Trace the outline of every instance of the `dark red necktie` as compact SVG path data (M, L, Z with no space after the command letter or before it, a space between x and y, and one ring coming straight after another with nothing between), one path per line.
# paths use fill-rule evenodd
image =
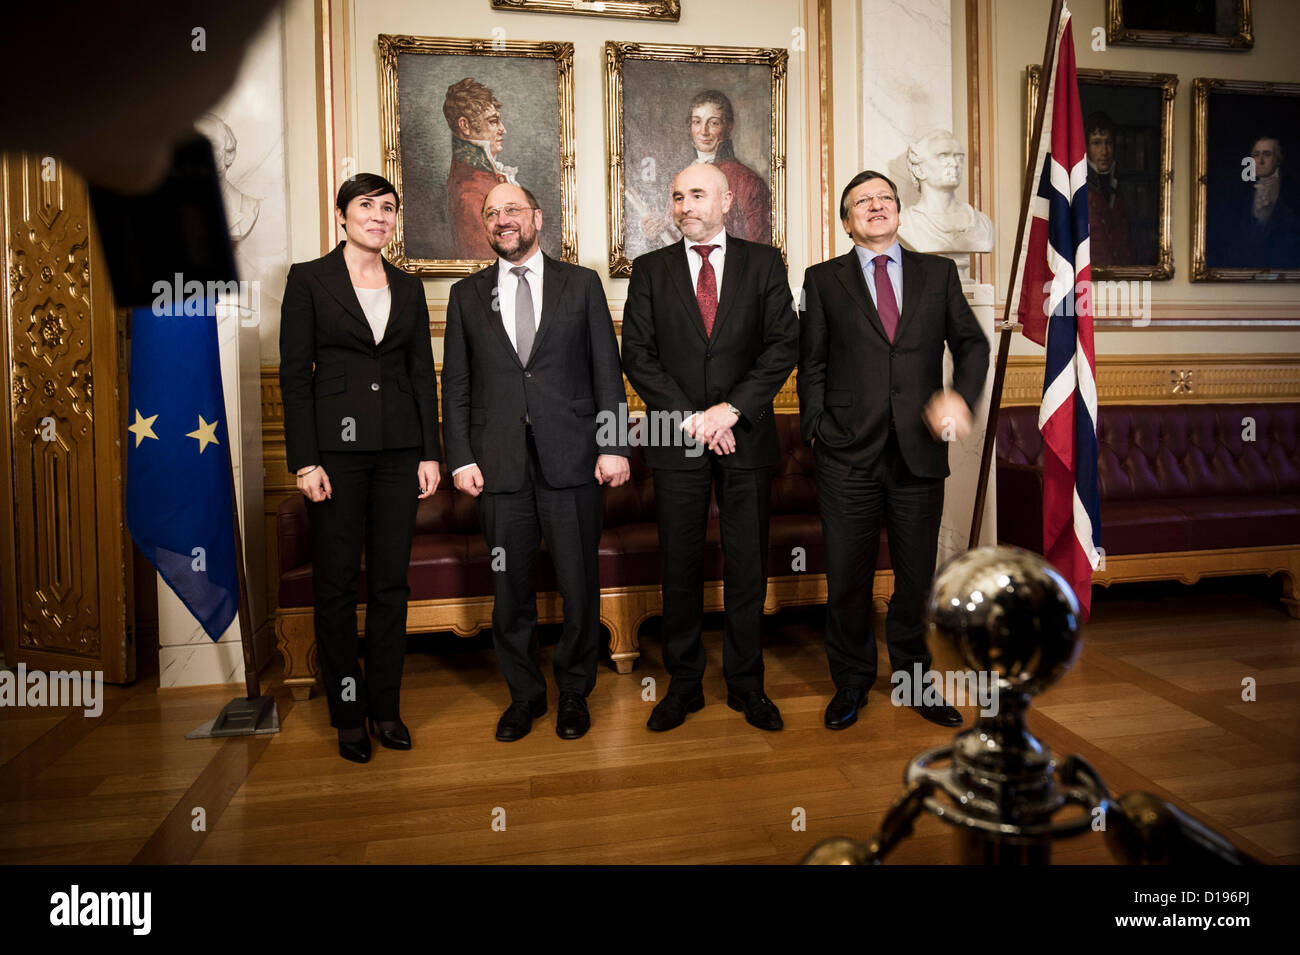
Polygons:
M715 271L709 260L711 252L720 247L716 245L693 245L692 250L700 254L702 261L701 268L698 275L696 291L698 304L704 324L706 336L711 336L718 306L718 294Z
M890 260L888 255L881 254L874 258L874 278L876 290L876 307L884 329L890 341L894 340L899 318L899 311L892 283L888 277L887 265Z

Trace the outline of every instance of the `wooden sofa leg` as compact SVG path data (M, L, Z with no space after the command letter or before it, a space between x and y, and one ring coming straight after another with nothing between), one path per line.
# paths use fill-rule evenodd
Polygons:
M1282 587L1282 601L1292 618L1300 619L1300 590L1298 586L1300 582L1300 554L1290 556L1290 567L1281 571Z
M303 702L309 699L316 682L317 667L313 620L313 611L309 609L286 610L282 608L277 611L276 624L277 646L284 661L284 683L290 690L295 701Z
M623 592L602 594L600 605L601 622L610 630L610 647L611 659L618 673L631 674L639 657L638 627L646 618L662 609L662 594L657 585Z

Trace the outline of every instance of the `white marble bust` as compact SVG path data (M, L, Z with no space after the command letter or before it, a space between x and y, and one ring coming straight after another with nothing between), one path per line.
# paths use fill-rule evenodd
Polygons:
M966 202L957 199L955 192L960 183L966 153L948 130L938 130L923 137L908 147L908 165L913 184L920 190L920 199L900 213L899 236L903 244L914 251L936 253L991 252L994 240L993 226L989 218Z

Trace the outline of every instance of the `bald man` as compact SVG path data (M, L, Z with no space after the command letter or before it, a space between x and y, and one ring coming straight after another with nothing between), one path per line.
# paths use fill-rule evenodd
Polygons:
M704 705L702 683L706 657L701 642L703 603L703 559L711 490L719 508L724 565L725 620L723 658L728 705L760 729L779 730L783 724L778 708L765 694L760 635L766 580L770 476L780 454L771 402L794 368L798 352L798 326L783 260L778 249L729 235L723 225L734 199L725 175L713 164L693 163L673 178L670 208L684 240L635 258L624 311L623 356L625 373L651 413L682 414L686 431L709 450L681 442L644 448L646 462L653 468L662 571L664 660L672 684L647 720L649 730L671 730Z
M534 576L540 545L545 540L564 608L563 630L553 656L558 696L556 732L563 739L579 739L591 726L586 698L595 685L599 628L598 548L603 518L603 485L621 486L630 477L626 446L597 447L597 413L617 414L625 401L616 337L601 282L595 271L549 258L537 245L544 218L531 191L504 183L487 192L480 218L498 261L451 287L443 362L443 429L447 460L457 490L476 499L494 573L493 640L512 700L497 724L497 740L520 740L547 708L547 683L538 663L537 616Z

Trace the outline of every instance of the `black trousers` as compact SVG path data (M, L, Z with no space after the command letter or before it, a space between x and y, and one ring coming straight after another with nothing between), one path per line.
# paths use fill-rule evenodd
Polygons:
M744 469L723 467L715 456L710 456L710 466L685 470L658 469L653 471L660 546L663 601L662 639L665 665L671 676L670 693L691 694L700 686L705 668L705 654L701 639L703 607L703 581L702 564L711 487L717 498L724 563L724 675L728 688L739 693L763 689L764 669L761 648L761 625L766 586L770 481L770 468Z
M333 496L321 502L307 502L312 542L316 644L322 684L329 706L331 725L341 729L361 728L367 716L376 720L399 719L399 696L406 640L406 622L409 594L408 573L418 500L419 447L368 452L320 452L320 463L330 482ZM367 578L364 674L358 661L356 615L363 545L365 553Z
M539 551L544 538L563 602L564 624L554 655L554 674L558 691L587 695L595 686L599 632L599 583L598 550L603 521L603 489L592 476L590 483L575 487L553 488L544 479L532 436L529 430L524 486L516 492L494 493L486 490L478 496L478 509L494 570L493 638L498 660L514 702L546 701L547 686L538 662L537 615L535 576Z
M887 528L890 558L895 580L886 620L886 639L892 669L909 671L916 662L928 671L931 660L924 638L923 607L934 572L944 490L944 479L918 478L909 471L892 431L881 455L872 467L860 468L846 466L815 445L817 483L827 560L828 590L826 649L835 687L871 687L877 673L877 651L873 629L872 592L881 525Z

